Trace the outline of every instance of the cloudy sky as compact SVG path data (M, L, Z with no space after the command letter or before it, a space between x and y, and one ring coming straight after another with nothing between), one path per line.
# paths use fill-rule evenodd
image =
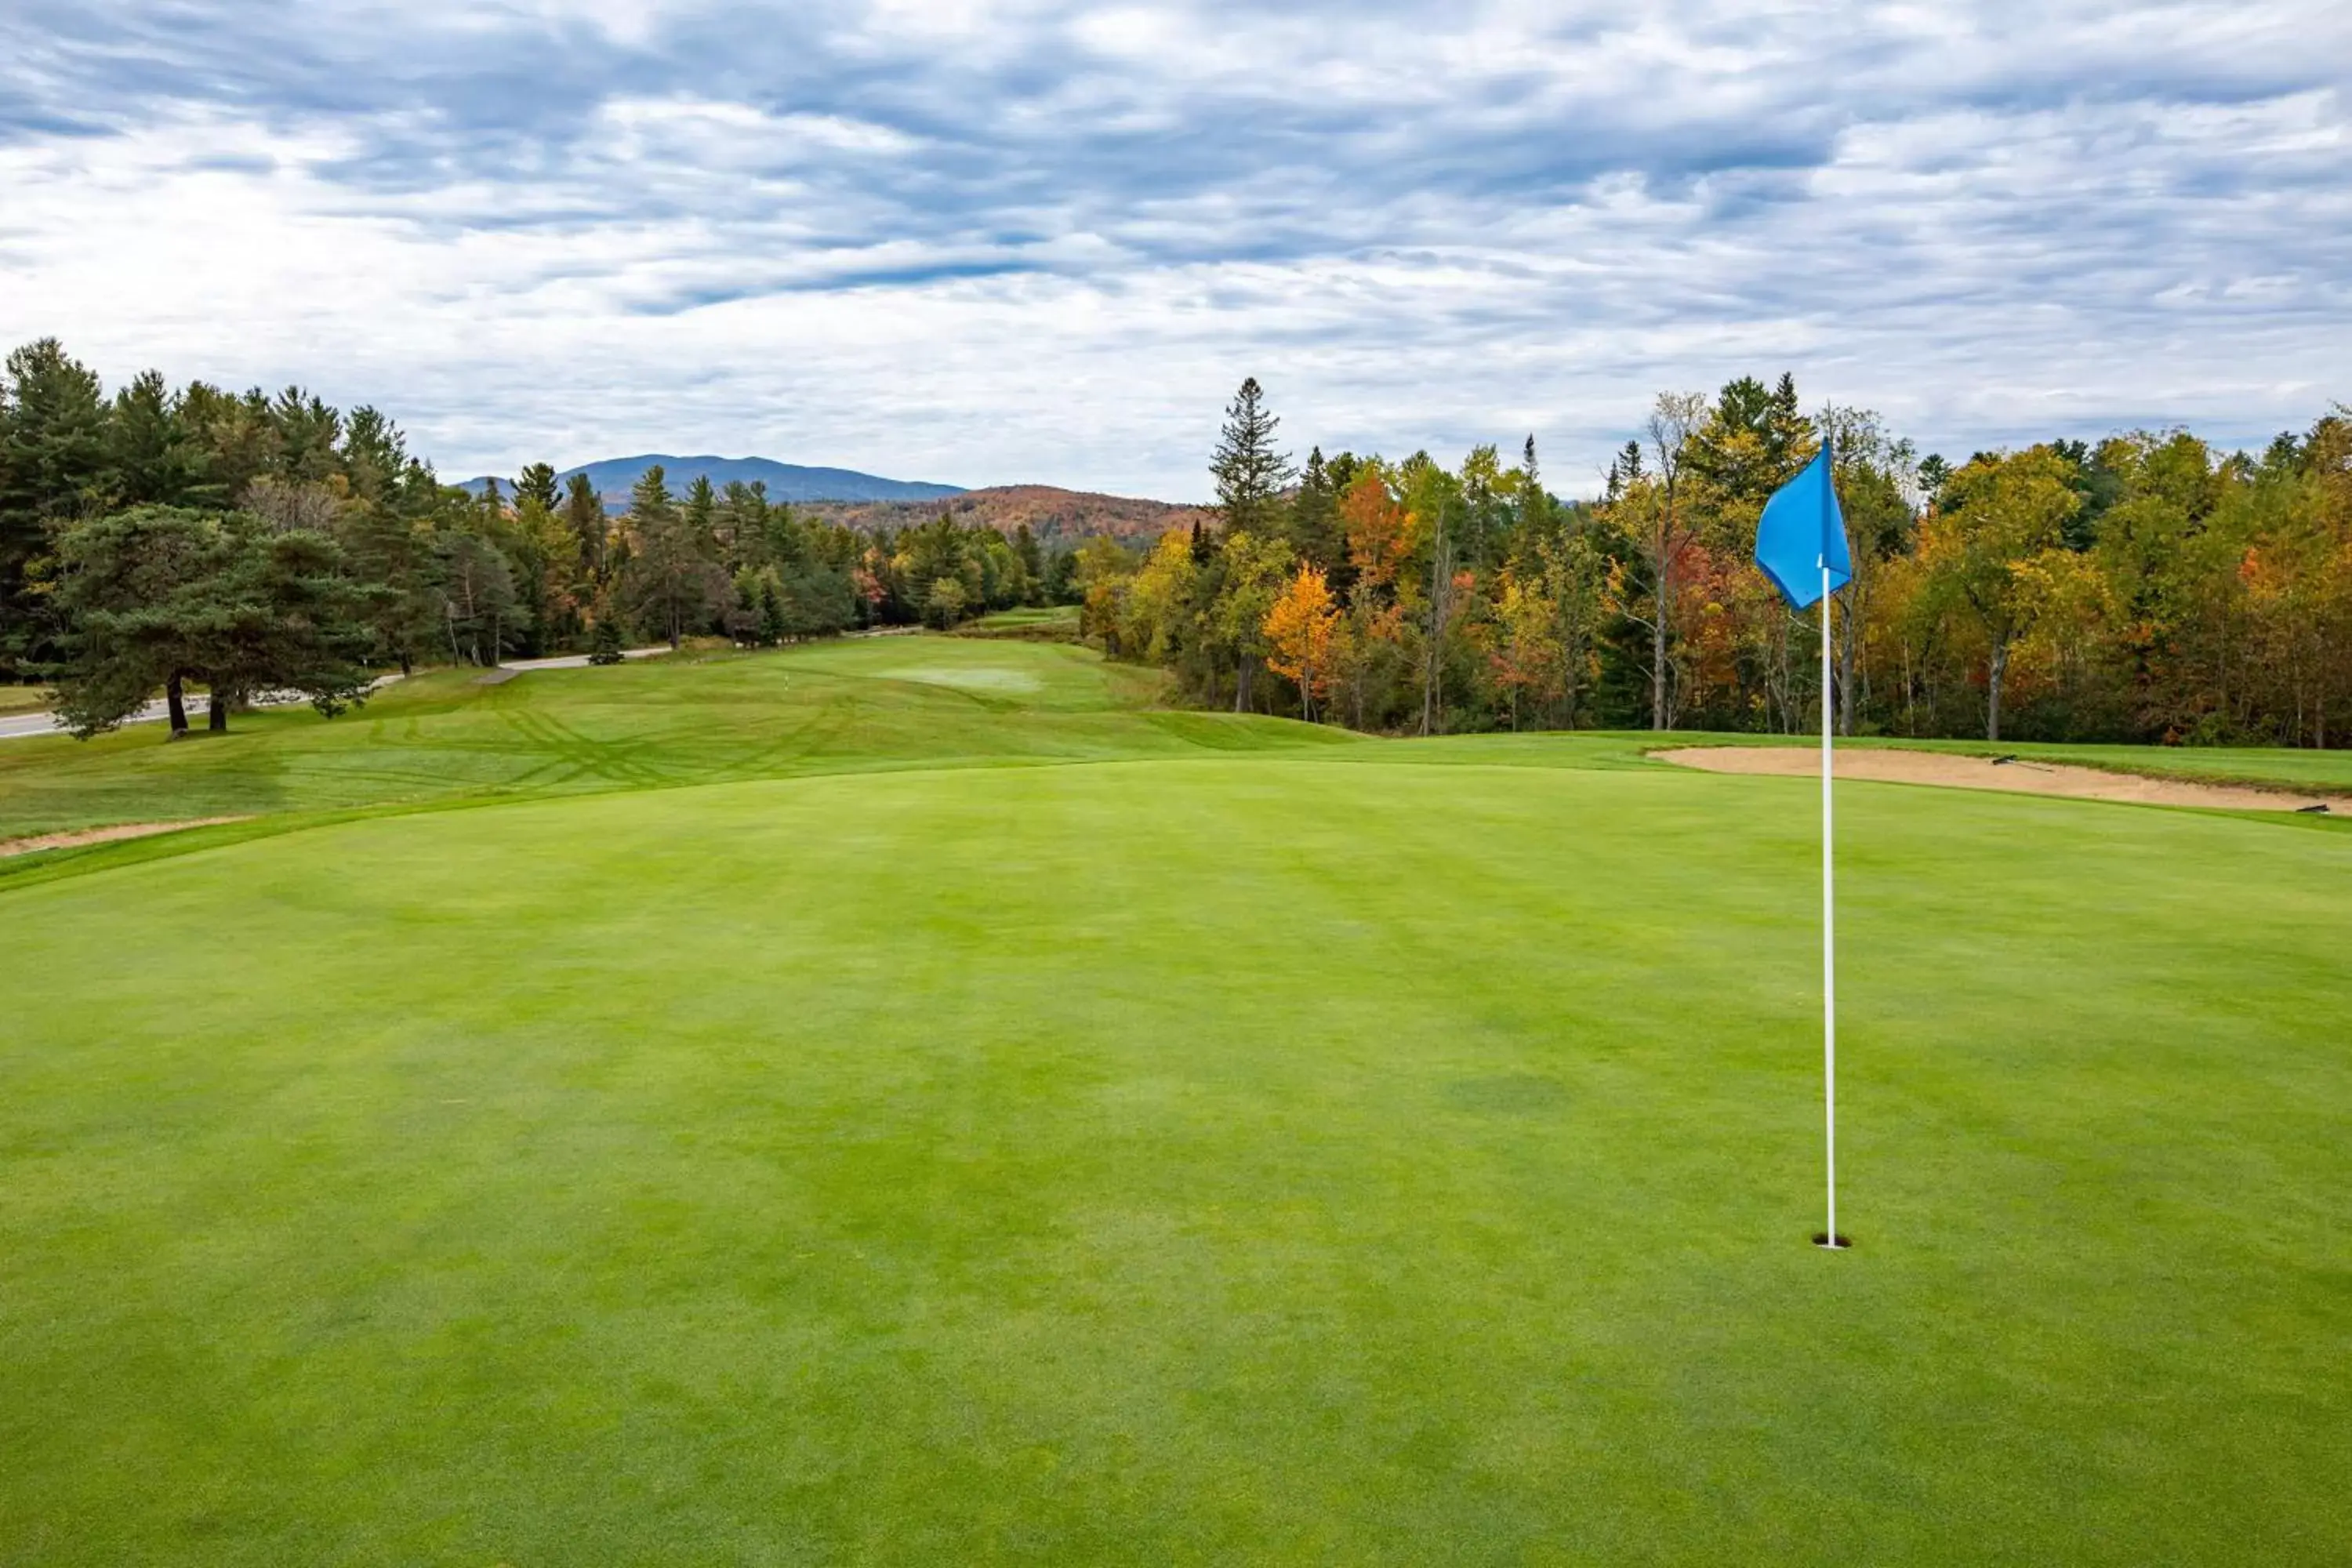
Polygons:
M798 0L772 6L556 0L274 5L12 0L0 12L0 337L58 336L116 383L146 365L239 385L293 382L393 412L446 477L652 449L761 455L971 485L1036 480L1189 500L1233 384L1258 374L1297 445L1444 454L1536 433L1555 489L1583 492L1654 391L1793 369L1807 398L1874 406L1930 450L2178 422L2250 443L2352 397L2352 7L2336 0L1841 5L1180 2L1092 7L1033 0Z

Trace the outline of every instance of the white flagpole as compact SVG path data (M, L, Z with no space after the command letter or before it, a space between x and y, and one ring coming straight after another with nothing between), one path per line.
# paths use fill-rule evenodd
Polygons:
M1833 1249L1841 1245L1836 1225L1835 1118L1835 1004L1832 712L1833 700L1831 626L1832 603L1831 569L1824 554L1822 561L1822 738L1821 768L1822 792L1822 947L1824 990L1824 1057L1827 1226L1823 1245Z

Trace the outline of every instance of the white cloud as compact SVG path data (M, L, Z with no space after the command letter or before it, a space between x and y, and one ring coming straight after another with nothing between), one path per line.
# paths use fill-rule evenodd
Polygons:
M1536 431L1557 484L1576 489L1633 425L1651 391L1794 369L1807 395L1875 405L1932 447L2180 420L2247 441L2320 412L2352 361L2350 21L2320 5L1811 9L1759 16L1685 5L1639 14L1542 5L1286 7L816 4L789 11L616 5L306 9L289 37L282 11L220 7L202 24L142 5L50 9L0 29L0 338L56 334L118 381L147 364L234 384L302 381L335 400L386 406L449 473L690 445L973 483L1030 479L1192 497L1222 402L1244 373L1265 379L1296 441L1441 453Z

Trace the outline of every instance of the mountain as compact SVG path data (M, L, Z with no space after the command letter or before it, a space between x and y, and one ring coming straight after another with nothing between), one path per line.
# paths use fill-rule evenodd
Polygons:
M965 493L960 487L923 482L897 480L846 469L793 465L761 458L727 458L715 456L644 455L595 461L562 472L559 479L567 480L575 473L585 473L611 511L625 508L631 488L648 467L660 464L672 492L682 493L698 475L721 489L730 481L765 481L770 500L782 501L913 502L955 497ZM486 476L465 481L462 487L478 494L489 480Z
M899 528L931 521L944 512L967 524L985 524L1009 535L1025 521L1042 544L1070 547L1087 538L1108 535L1128 544L1148 544L1172 528L1213 525L1217 515L1211 508L1031 485L970 489L943 499L860 502L823 501L802 508L805 511L862 529Z

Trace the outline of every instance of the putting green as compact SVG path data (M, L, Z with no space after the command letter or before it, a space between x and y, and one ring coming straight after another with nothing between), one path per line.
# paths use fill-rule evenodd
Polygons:
M1037 675L1023 669L991 665L927 666L892 667L881 672L886 678L966 689L1027 693L1041 690L1043 683Z
M1804 1244L1819 1219L1812 791L1804 782L1692 774L1590 745L1523 742L1221 755L1211 716L1130 715L1160 759L766 780L362 820L6 889L13 1016L0 1052L0 1559L28 1562L834 1562L2338 1563L2352 1540L2342 1480L2352 1469L2350 836L2220 816L1865 784L1843 792L1843 1217L1859 1247L1833 1258Z

